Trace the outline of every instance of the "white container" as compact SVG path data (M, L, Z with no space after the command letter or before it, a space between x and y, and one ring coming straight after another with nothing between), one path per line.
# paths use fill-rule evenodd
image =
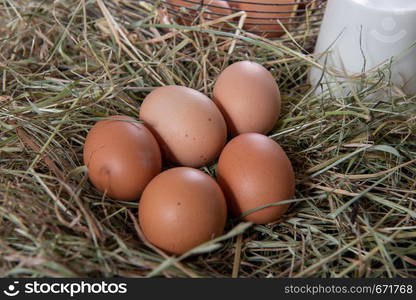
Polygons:
M394 84L403 89L405 93L416 94L416 0L328 0L314 54L321 55L318 61L321 65L325 64L328 71L323 74L321 68L311 68L310 77L311 84L315 86L322 77L323 88L331 86L331 82L346 82L345 78L359 77L362 72L374 71L380 68L386 67L386 63L391 64L391 79ZM318 92L322 89L318 88Z

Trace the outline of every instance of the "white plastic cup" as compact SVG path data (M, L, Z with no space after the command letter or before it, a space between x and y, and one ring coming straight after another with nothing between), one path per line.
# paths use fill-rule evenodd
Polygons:
M328 0L314 54L321 55L318 61L321 65L326 65L328 72L323 73L322 69L313 67L310 72L310 83L315 86L320 81L324 89L335 82L342 82L353 76L358 76L364 72L373 71L383 67L387 64L391 65L391 81L408 94L416 94L416 45L416 18L416 0Z

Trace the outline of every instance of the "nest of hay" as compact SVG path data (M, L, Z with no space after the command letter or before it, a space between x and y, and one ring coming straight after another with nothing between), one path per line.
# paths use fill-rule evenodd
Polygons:
M308 69L317 63L312 53L313 38L306 35L295 41L288 33L281 41L258 37L235 26L233 31L222 31L214 21L181 26L171 19L163 8L143 1L129 0L84 1L80 0L43 1L9 0L0 2L0 275L12 277L100 277L129 276L210 277L416 277L416 112L415 97L407 96L389 82L388 69L350 79L359 84L354 93L343 96L331 91L317 96L307 81ZM253 60L268 68L276 78L282 94L283 110L280 120L270 135L287 151L296 172L297 188L296 199L283 219L272 224L254 226L235 220L228 221L226 235L200 249L201 254L170 258L141 239L137 221L137 203L124 203L105 198L89 182L82 161L82 149L86 133L96 121L113 114L124 114L137 117L141 101L153 89L161 85L176 84L190 87L210 95L216 76L228 65L239 60ZM214 176L216 164L201 169Z

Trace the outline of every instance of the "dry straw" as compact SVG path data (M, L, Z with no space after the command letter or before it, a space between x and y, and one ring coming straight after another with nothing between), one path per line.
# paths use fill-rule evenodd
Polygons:
M416 277L416 109L415 98L405 95L390 83L388 68L349 80L358 87L353 94L341 97L334 89L317 97L307 82L308 68L317 64L310 53L313 38L295 39L287 34L284 41L273 41L250 34L242 29L245 14L237 12L235 16L241 20L232 31L223 32L213 23L199 22L192 26L173 24L161 7L137 0L64 0L54 1L0 0L0 276L84 276L249 277L373 277ZM228 223L226 235L180 257L170 257L150 245L144 240L136 222L137 204L112 201L95 190L87 180L86 168L82 166L82 149L86 133L96 121L114 114L137 116L140 103L149 91L161 85L176 84L192 87L210 95L214 81L219 72L232 62L246 59L257 61L267 67L278 81L283 97L283 113L271 136L286 150L295 167L298 186L291 208L283 219L273 224L252 226L233 219ZM215 164L202 169L215 176Z

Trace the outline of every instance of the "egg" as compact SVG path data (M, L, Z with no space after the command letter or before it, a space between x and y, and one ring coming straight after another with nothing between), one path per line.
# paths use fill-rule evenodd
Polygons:
M148 241L167 252L175 254L182 254L193 248L222 234L225 225L227 210L224 196L220 188L213 178L198 170L186 167L178 167L163 172L154 178L145 189L139 203L139 224Z
M218 182L223 191L226 198L228 207L231 213L237 217L250 210L282 201L293 199L295 191L295 178L293 169L290 161L282 148L275 142L271 139L263 135L255 133L246 133L236 137L229 142L221 153L218 163L217 174ZM288 208L289 204L282 204L261 209L244 217L244 220L259 224L264 224L278 220Z
M181 86L164 86L154 90L146 97L141 106L140 111L140 118L153 133L161 146L162 151L167 160L179 165L191 167L200 167L209 163L217 158L225 144L227 136L227 129L224 119L219 110L212 100L200 92L190 88Z
M112 116L106 120L100 121L95 124L88 133L85 142L83 150L83 160L88 169L89 179L97 189L105 193L109 196L115 199L125 201L137 200L149 181L161 171L161 155L159 147L156 140L149 130L143 125L139 123L132 118L125 116Z
M203 0L203 7L201 7L201 0L190 0L186 1L182 0L169 0L167 1L170 5L168 7L180 13L180 7L186 7L190 8L189 13L196 15L198 14L200 9L204 9L205 13L203 14L204 18L209 19L215 19L224 16L232 14L232 11L227 1L221 0Z
M252 0L248 1L244 0L237 0L237 2L231 2L233 7L241 11L246 11L247 15L245 29L252 31L261 36L270 37L281 37L285 32L281 25L277 22L278 18L282 24L286 27L295 11L297 5L294 0ZM269 5L271 4L282 4L280 5ZM251 3L244 3L249 2Z
M270 72L258 63L247 61L241 61L228 66L218 77L213 89L213 99L223 114L230 134L234 136L242 133L253 132L265 134L270 131L278 120L281 108L281 98L278 86L274 78Z

